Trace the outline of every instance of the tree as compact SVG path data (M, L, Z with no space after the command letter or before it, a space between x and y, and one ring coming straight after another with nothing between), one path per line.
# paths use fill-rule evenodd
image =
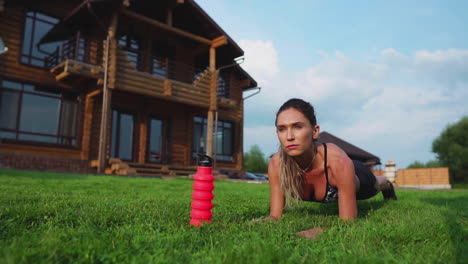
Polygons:
M247 153L244 153L244 170L249 172L260 173L266 173L268 169L268 163L263 153L258 145L253 145Z
M464 116L461 120L454 124L448 125L445 130L441 133L439 137L435 139L432 145L432 151L437 154L438 159L442 165L449 167L451 177L453 182L464 183L468 182L468 116Z
M443 167L443 165L437 160L431 160L427 162L426 161L425 167L428 168L434 168Z
M408 165L407 169L418 168L425 168L425 164L419 161L414 161L414 162L409 165Z
M408 165L407 169L416 168L433 168L442 167L442 164L437 160L431 160L425 163L419 161L415 161L409 165Z

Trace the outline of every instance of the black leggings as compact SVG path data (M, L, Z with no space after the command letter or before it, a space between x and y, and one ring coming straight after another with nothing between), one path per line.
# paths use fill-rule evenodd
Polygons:
M359 161L353 160L354 167L355 169L355 173L359 179L360 183L360 187L358 192L356 194L356 199L359 200L363 200L368 199L376 195L378 192L375 185L376 185L376 178L374 174L372 172L366 165Z

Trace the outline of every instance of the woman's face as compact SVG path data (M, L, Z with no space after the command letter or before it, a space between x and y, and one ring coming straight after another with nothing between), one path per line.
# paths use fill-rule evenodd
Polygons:
M312 126L309 120L299 111L293 108L288 109L283 111L278 115L276 124L278 137L281 144L281 148L290 156L301 156L306 150L310 150L313 144L313 140L317 138L319 133L319 125Z

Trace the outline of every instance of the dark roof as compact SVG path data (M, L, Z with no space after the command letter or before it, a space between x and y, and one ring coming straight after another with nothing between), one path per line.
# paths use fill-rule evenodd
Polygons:
M257 82L238 64L235 67L236 70L242 75L244 79L246 79L250 80L250 81L249 85L243 88L243 91L246 91L253 88L257 87Z
M57 24L43 36L39 42L41 44L58 41L70 38L71 36L75 35L78 30L83 34L89 37L89 36L105 38L106 36L112 13L116 11L119 5L118 1L108 0L84 0L69 13Z
M223 35L227 37L228 41L227 45L220 47L220 49L225 49L224 53L229 51L229 55L233 58L230 60L244 55L244 52L232 38L211 18L195 1L191 0L186 0L186 3L193 9L188 12L188 16L192 19L197 16L201 16L201 23L194 28L190 27L188 29L192 31L200 29L200 25L204 25L204 27L201 27L204 31L198 33L212 39ZM186 26L188 25L192 26L196 24L194 22L189 20ZM182 7L185 5L179 5Z
M320 143L332 143L336 145L342 149L352 160L357 160L365 163L370 165L374 165L381 164L380 158L370 153L339 138L335 136L324 131L320 133L317 142Z

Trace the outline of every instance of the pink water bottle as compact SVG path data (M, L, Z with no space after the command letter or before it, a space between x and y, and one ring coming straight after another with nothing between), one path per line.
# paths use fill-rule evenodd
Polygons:
M202 225L202 221L203 222L211 223L212 211L213 205L212 201L214 197L213 191L214 187L213 180L214 182L215 178L212 174L212 158L206 155L200 155L199 157L197 171L194 177L193 189L191 207L192 209L190 213L191 218L190 224L197 227Z

